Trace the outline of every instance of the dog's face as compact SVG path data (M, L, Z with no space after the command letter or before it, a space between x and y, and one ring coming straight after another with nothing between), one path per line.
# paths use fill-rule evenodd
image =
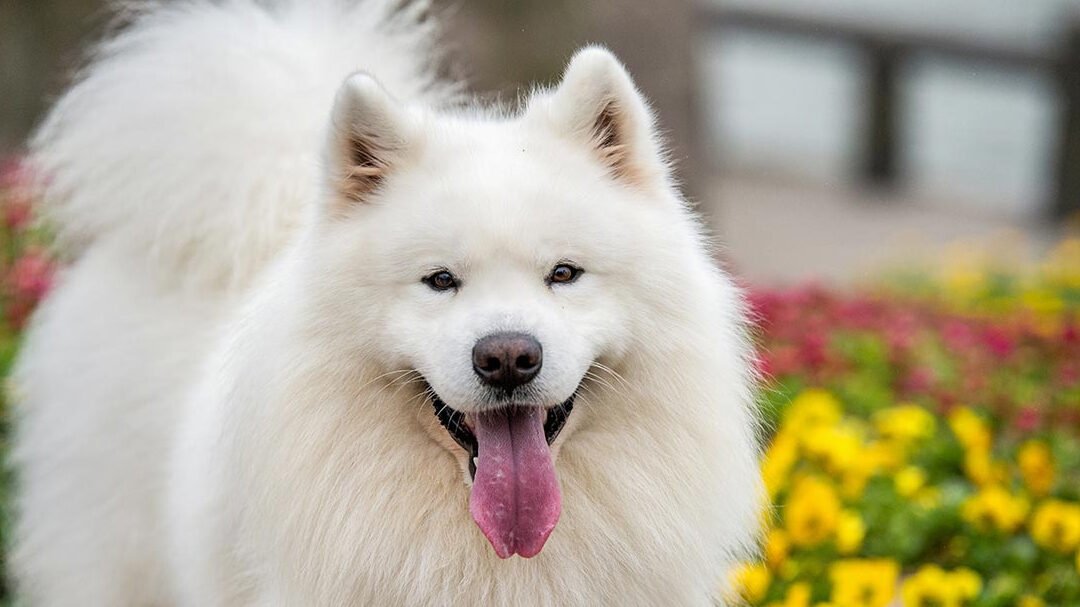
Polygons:
M634 341L636 298L654 287L666 269L654 243L672 211L665 166L655 145L649 112L619 63L605 51L590 48L576 56L559 88L535 95L522 115L510 119L437 115L395 103L372 78L358 74L345 83L336 103L328 160L331 176L316 247L333 326L355 329L352 347L390 372L415 370L450 441L444 443L463 461L472 485L471 513L500 556L537 554L557 521L561 503L550 448L572 412L576 394L590 373L614 365Z

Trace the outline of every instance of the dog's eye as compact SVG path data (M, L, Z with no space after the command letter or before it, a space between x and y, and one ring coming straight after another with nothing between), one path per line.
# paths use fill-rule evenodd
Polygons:
M439 270L423 278L423 282L436 291L446 291L458 288L459 282L453 274L447 270Z
M555 284L564 284L571 283L577 280L584 271L584 270L575 266L566 263L562 263L555 266L547 278L548 285Z

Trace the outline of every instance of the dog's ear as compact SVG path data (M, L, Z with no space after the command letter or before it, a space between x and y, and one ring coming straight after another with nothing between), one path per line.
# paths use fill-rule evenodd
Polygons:
M570 62L559 85L551 92L537 99L530 106L530 112L543 112L554 127L566 135L592 148L599 160L607 166L614 177L630 184L643 186L655 183L666 175L667 166L655 133L652 114L644 98L638 91L626 70L614 55L604 48L592 46L578 51Z
M403 154L407 146L406 128L404 111L385 89L370 75L358 73L349 77L339 89L333 108L328 157L330 184L342 205L352 201L361 202L367 199L380 187L386 176Z

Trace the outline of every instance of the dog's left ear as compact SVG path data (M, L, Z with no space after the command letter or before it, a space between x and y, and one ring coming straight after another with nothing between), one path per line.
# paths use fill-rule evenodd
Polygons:
M375 194L387 176L401 161L408 147L408 123L405 109L372 77L362 72L349 77L339 89L333 108L329 147L327 156L330 184L340 207L365 201Z
M555 128L565 135L591 148L599 160L608 167L612 176L630 185L647 186L663 180L667 172L667 165L656 136L652 113L624 67L610 51L596 46L579 50L570 62L559 85L551 92L534 99L530 106L529 113L543 113Z

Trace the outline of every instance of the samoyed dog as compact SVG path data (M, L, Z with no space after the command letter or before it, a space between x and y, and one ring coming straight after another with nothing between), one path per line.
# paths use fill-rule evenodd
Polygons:
M33 157L47 175L47 213L71 262L35 318L13 379L19 422L12 457L18 473L17 520L10 572L27 604L45 606L714 605L727 567L754 545L760 505L752 373L740 292L712 260L700 225L676 190L649 108L616 58L598 47L574 55L558 85L531 93L513 110L470 106L458 86L435 75L432 22L423 2L320 0L190 0L143 7L97 49L88 66L58 102L33 142Z

